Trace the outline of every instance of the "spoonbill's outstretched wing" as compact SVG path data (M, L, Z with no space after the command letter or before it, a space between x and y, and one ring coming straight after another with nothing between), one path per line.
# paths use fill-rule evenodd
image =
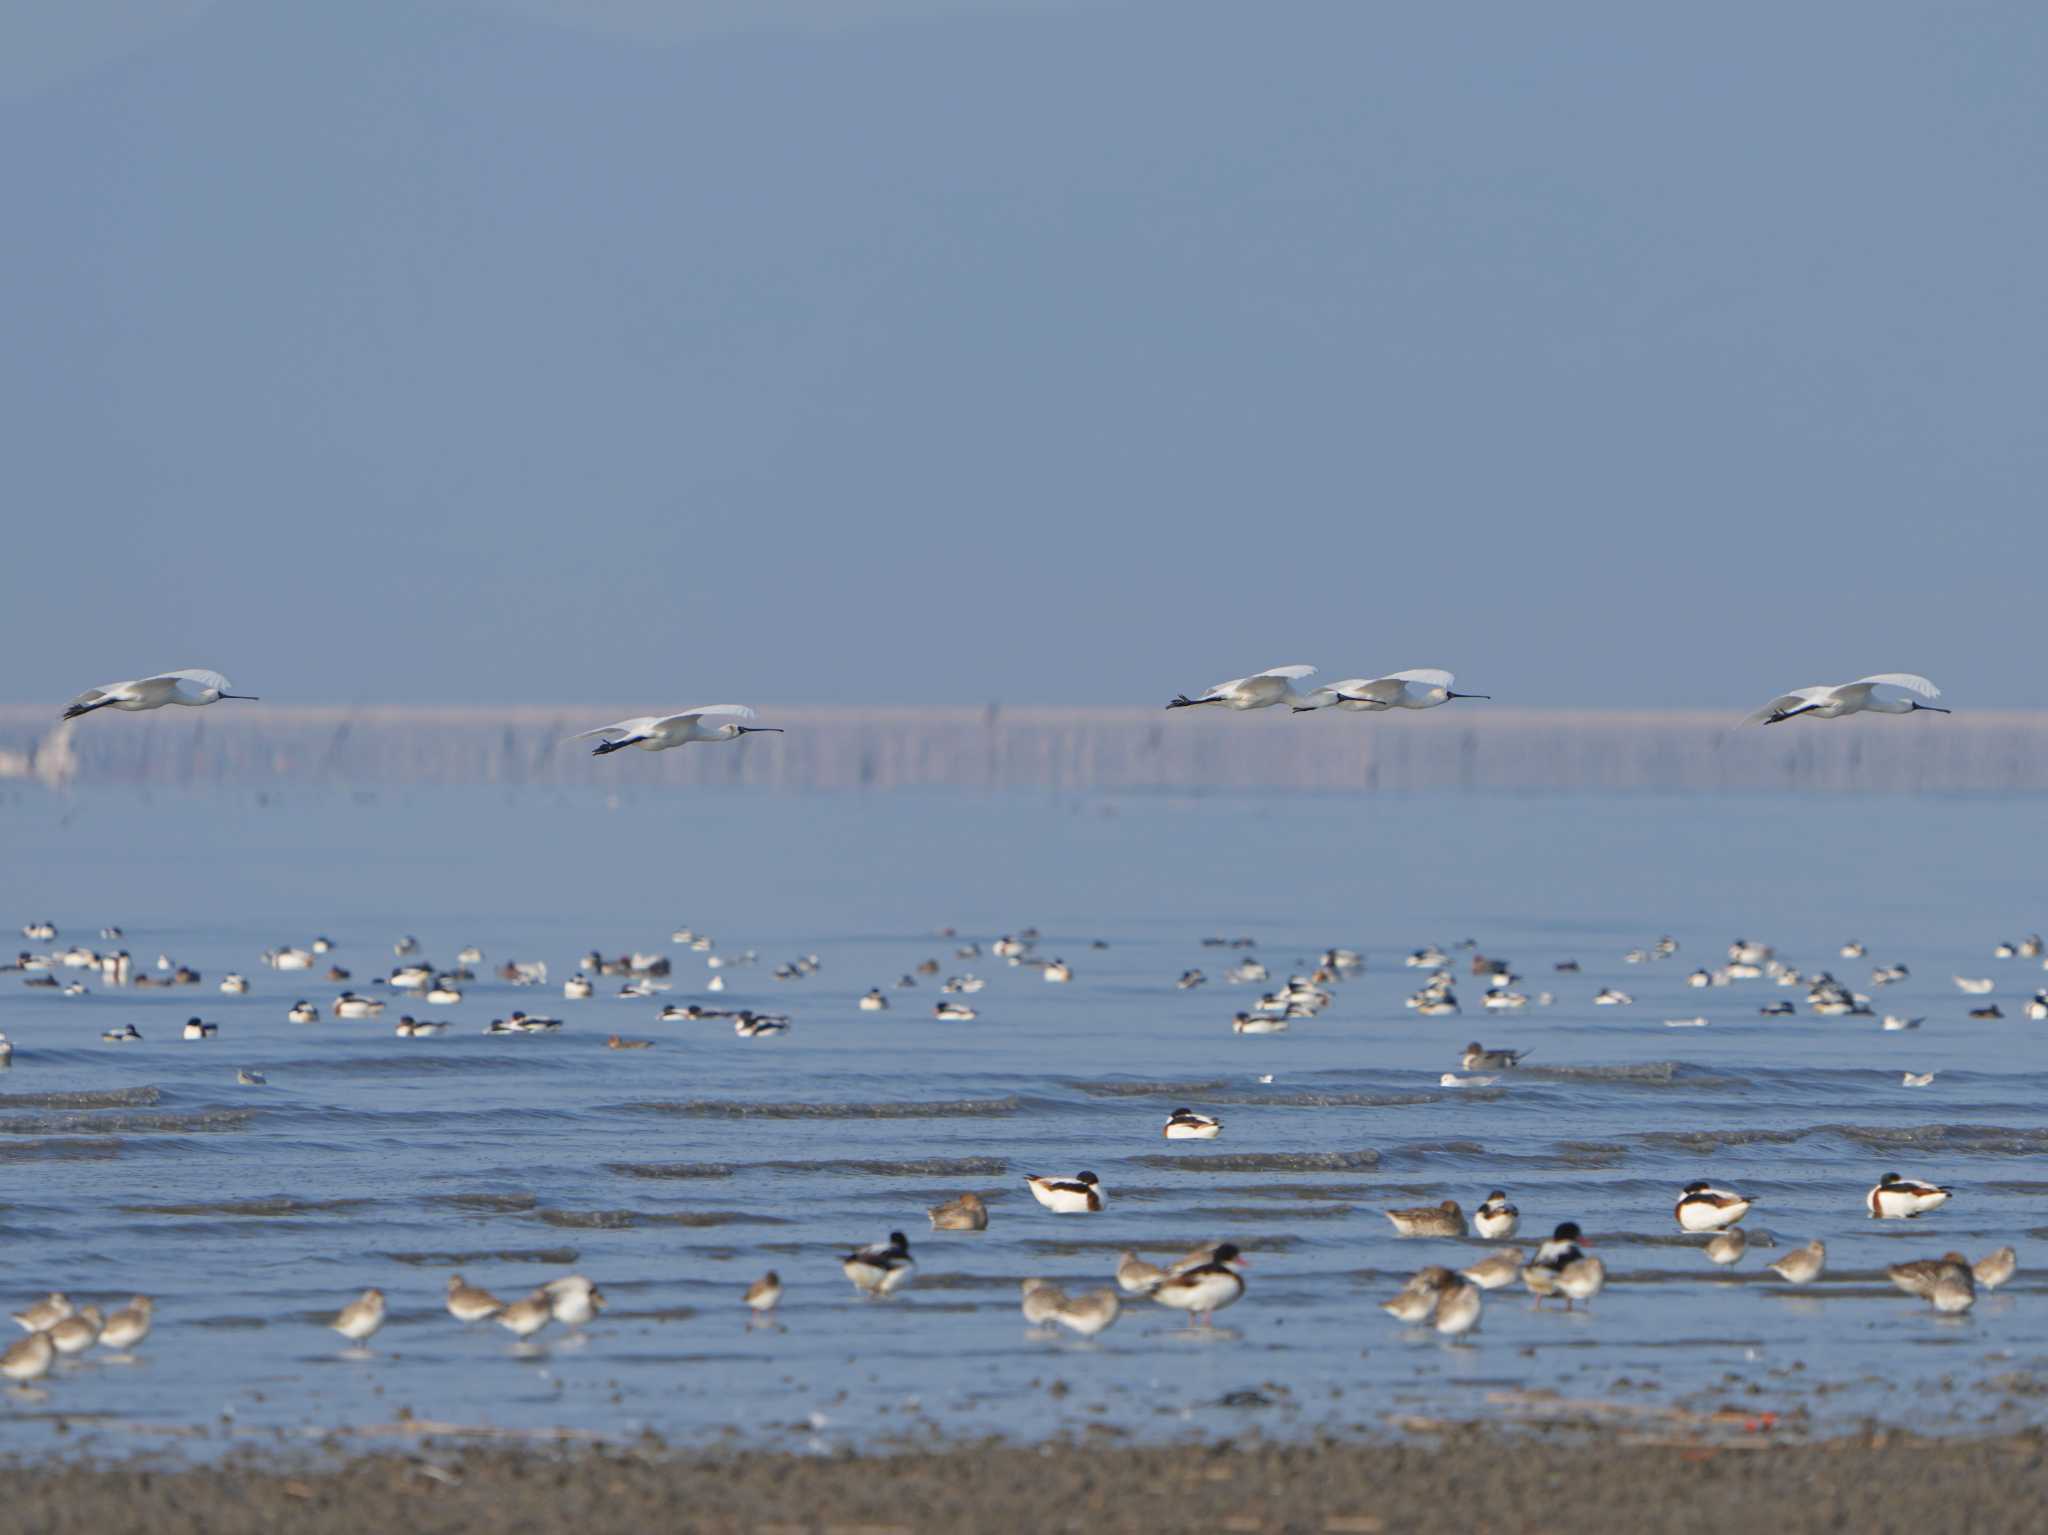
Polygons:
M1455 675L1447 670L1428 668L1419 668L1388 674L1375 681L1403 683L1412 682L1449 689L1455 685Z
M1894 686L1908 690L1930 699L1940 697L1940 689L1927 678L1915 674L1894 673L1872 675L1834 689L1837 694L1846 695L1853 689L1862 689L1866 695L1870 688L1880 685Z
M624 720L575 734L564 740L577 740L598 736L634 736L650 734L661 722L661 717L647 716Z
M1781 695L1743 719L1741 725L1778 721L1809 710L1835 690L1825 686L1814 686L1800 689Z
M1271 677L1292 680L1314 675L1316 668L1308 665L1293 665L1270 668L1261 672L1215 684L1197 698L1197 702L1229 696L1248 683L1261 678Z
M755 717L756 710L748 706L736 704L715 704L707 706L699 706L656 720L654 725L663 726L675 722L704 716L721 715L749 719Z
M204 688L211 688L224 693L231 687L230 680L218 672L208 669L180 669L154 675L140 680L144 682L171 682L190 681Z

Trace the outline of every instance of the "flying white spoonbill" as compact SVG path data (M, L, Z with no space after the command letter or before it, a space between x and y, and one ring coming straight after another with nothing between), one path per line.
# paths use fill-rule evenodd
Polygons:
M65 710L63 718L69 720L106 707L132 712L155 709L167 705L201 707L226 698L255 701L255 695L234 695L226 690L232 685L224 675L208 669L183 669L139 679L109 683L80 693Z
M1298 698L1290 686L1290 681L1314 675L1316 668L1310 665L1291 665L1272 668L1253 675L1216 684L1199 696L1177 695L1166 707L1170 709L1217 703L1239 711L1265 707Z
M1950 710L1919 702L1916 698L1878 697L1873 690L1879 686L1901 688L1926 698L1940 697L1940 690L1929 679L1912 673L1877 674L1840 685L1817 685L1787 692L1745 718L1742 723L1775 724L1801 715L1826 720L1860 712L1903 714L1919 711L1949 714Z
M636 717L579 733L570 740L599 736L608 737L593 749L593 755L603 755L632 745L651 752L695 742L721 742L735 740L747 733L782 733L781 727L753 727L738 722L755 718L755 710L742 704L719 704L695 708L667 716ZM728 717L724 722L710 723L712 716Z
M1354 712L1381 712L1392 708L1423 709L1437 707L1453 699L1490 699L1490 695L1454 692L1455 674L1441 669L1423 668L1403 671L1376 678L1344 679L1315 689L1293 705L1294 712L1304 712L1331 706Z

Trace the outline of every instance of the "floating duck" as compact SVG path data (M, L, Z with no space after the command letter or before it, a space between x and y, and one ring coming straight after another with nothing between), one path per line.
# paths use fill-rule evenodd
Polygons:
M1177 1108L1172 1112L1163 1129L1163 1137L1170 1140L1198 1139L1205 1140L1216 1138L1221 1133L1222 1121L1186 1108Z
M182 1029L182 1038L187 1041L208 1039L218 1034L219 1028L218 1024L192 1017L187 1020Z
M121 1042L140 1041L143 1037L134 1024L130 1023L115 1029L110 1029L102 1032L101 1039L106 1042Z
M875 1012L887 1010L890 1005L888 998L879 988L874 988L857 1000L857 1007L863 1011Z
M933 1018L943 1021L973 1021L979 1016L974 1008L965 1004L953 1002L940 1002L933 1007Z
M961 1230L978 1231L985 1230L989 1223L987 1208L982 1199L973 1192L967 1192L948 1202L928 1208L928 1216L934 1230Z
M1436 1206L1396 1209L1383 1212L1394 1226L1398 1234L1404 1237L1461 1237L1467 1235L1467 1222L1457 1200L1447 1199Z
M870 1245L855 1249L842 1260L842 1270L857 1289L872 1297L883 1297L893 1293L911 1280L915 1270L915 1260L910 1256L907 1238L900 1232L891 1232L887 1243Z
M1911 1218L1940 1207L1952 1197L1953 1189L1903 1177L1895 1172L1886 1172L1865 1198L1871 1217L1886 1219Z
M1025 1180L1035 1199L1044 1207L1056 1213L1096 1213L1104 1209L1104 1193L1097 1175L1090 1171L1082 1171L1070 1180L1031 1175Z
M1465 1046L1460 1062L1465 1071L1492 1071L1510 1069L1518 1066L1529 1052L1516 1050L1486 1047L1476 1041Z
M1738 1223L1753 1205L1752 1200L1731 1191L1718 1188L1703 1180L1697 1180L1686 1185L1674 1207L1675 1218L1682 1229L1693 1232L1720 1230Z
M1496 1190L1489 1193L1475 1210L1472 1219L1473 1228L1481 1238L1498 1240L1512 1236L1519 1227L1519 1211L1508 1199L1503 1191Z
M1245 1293L1245 1283L1237 1268L1245 1262L1235 1244L1223 1243L1214 1248L1210 1261L1169 1276L1151 1291L1151 1298L1160 1303L1190 1313L1190 1325L1207 1325L1217 1311L1235 1303Z

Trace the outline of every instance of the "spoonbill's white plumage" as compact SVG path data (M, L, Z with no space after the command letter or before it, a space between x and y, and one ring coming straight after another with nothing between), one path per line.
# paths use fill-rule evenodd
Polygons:
M235 695L227 691L232 685L222 673L206 669L181 669L143 678L105 684L79 694L64 711L63 719L73 719L106 707L131 712L150 710L169 705L200 707L228 698L255 701L254 695Z
M1291 686L1292 681L1314 675L1316 668L1310 665L1299 664L1271 668L1259 673L1217 684L1198 695L1179 694L1165 707L1169 709L1214 704L1241 711L1269 706L1298 699Z
M699 707L666 716L644 716L624 720L573 735L570 740L605 737L593 750L593 755L603 755L632 745L648 751L658 751L695 742L721 742L735 740L748 733L782 733L780 727L755 727L740 722L756 718L756 711L747 705L717 704Z
M1379 712L1396 708L1416 710L1436 707L1456 698L1488 699L1490 695L1454 692L1455 674L1446 670L1420 667L1373 678L1348 678L1319 687L1293 703L1294 713L1334 706L1352 712Z
M1881 686L1895 688L1930 699L1941 696L1939 688L1928 679L1914 673L1875 674L1846 684L1803 687L1779 696L1741 721L1744 725L1754 723L1773 724L1797 717L1831 719L1858 712L1904 714L1918 711L1948 713L1953 712L1909 697L1879 696L1873 690Z

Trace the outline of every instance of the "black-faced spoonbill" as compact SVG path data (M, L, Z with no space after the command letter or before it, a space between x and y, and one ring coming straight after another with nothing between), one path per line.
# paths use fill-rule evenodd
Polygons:
M1253 675L1216 684L1198 696L1178 695L1165 707L1171 709L1211 704L1221 705L1240 711L1271 706L1286 701L1293 702L1299 698L1290 685L1292 681L1314 675L1316 668L1309 665L1291 665L1272 668Z
M1873 690L1880 686L1900 688L1930 699L1940 696L1940 689L1927 678L1914 674L1877 674L1840 685L1818 685L1794 690L1778 697L1743 720L1742 724L1773 724L1797 717L1832 719L1859 712L1906 714L1913 712L1937 712L1946 714L1952 711L1910 698L1876 695Z
M200 707L228 698L256 702L255 695L234 695L226 690L232 685L224 675L208 669L182 669L140 679L109 683L80 693L65 710L63 719L73 719L96 710L110 707L129 712L149 710L169 705Z
M1454 699L1490 699L1490 695L1454 692L1455 674L1441 669L1425 668L1402 671L1376 678L1348 678L1313 690L1292 705L1295 713L1333 706L1352 712L1379 712L1396 708L1416 710L1437 707Z
M580 733L568 739L574 740L598 736L607 737L593 749L593 755L603 755L632 745L651 752L695 742L723 742L736 740L748 733L782 733L781 727L754 727L739 722L755 718L755 710L742 704L715 704L664 716L635 717ZM728 717L718 723L709 722L712 716Z

